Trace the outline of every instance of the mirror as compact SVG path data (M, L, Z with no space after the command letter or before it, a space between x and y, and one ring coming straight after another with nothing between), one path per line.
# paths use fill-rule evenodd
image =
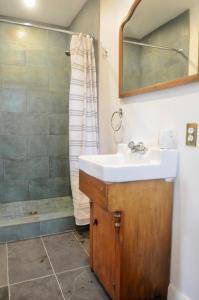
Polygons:
M135 0L127 16L121 25L120 29L119 68L119 97L125 97L135 95L187 83L194 81L199 80L199 0Z

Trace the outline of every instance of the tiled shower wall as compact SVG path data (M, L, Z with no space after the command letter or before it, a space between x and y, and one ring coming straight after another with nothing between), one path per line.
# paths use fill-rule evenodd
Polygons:
M185 12L155 30L139 41L143 43L147 43L166 47L179 48L183 49L185 55L178 54L173 51L163 51L163 50L145 47L140 47L131 45L124 43L124 90L128 91L137 88L143 87L157 83L182 77L187 76L189 64L188 60L189 54L189 49L190 29L189 24L190 20L189 11L185 11Z
M184 55L178 54L172 51L155 50L151 48L142 47L141 59L142 81L142 86L145 86L159 82L163 82L167 80L173 80L181 77L188 76L188 72L189 60L188 62L189 52L190 26L189 10L180 15L164 25L160 27L145 37L142 41L144 43L148 43L158 45L162 45L166 47L182 48Z
M141 79L142 81L141 72L141 56L142 50L141 52L140 47L134 46L131 45L133 44L124 43L124 47L123 52L124 50L123 57L123 67L125 71L123 73L123 88L126 92L130 90L135 89L141 86Z
M64 53L68 46L70 37L64 34L51 31L37 29L4 23L0 23L0 203L4 203L23 200L48 198L68 195L70 193L68 151L68 100L69 78L69 59Z

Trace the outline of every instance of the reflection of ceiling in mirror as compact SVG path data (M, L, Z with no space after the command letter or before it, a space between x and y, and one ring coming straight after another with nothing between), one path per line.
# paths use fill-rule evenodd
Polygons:
M184 11L192 7L199 5L199 0L142 0L141 2L135 11L132 17L129 22L125 25L124 30L124 36L133 38L137 39L141 39L148 34L158 28L162 25L166 23L180 14Z

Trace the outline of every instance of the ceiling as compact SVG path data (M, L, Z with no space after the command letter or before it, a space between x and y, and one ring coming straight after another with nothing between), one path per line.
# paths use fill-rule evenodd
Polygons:
M0 0L0 15L12 17L21 19L28 20L50 24L67 27L69 27L71 23L76 16L87 1L88 0L36 0L36 6L33 8L29 8L25 6L23 0Z
M141 39L145 36L177 16L186 10L193 7L199 5L199 1L197 0L142 0L142 1L134 12L133 16L129 22L125 25L124 32L125 37L129 37L137 39Z

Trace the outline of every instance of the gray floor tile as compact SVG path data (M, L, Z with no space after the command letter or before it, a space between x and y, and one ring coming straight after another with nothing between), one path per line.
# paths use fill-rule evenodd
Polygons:
M89 231L83 232L79 232L75 231L75 234L78 239L87 252L90 253L90 244L89 235Z
M9 300L8 287L2 287L4 288L0 288L0 300Z
M53 236L43 238L46 247L52 264L56 273L59 272L76 268L83 266L87 266L89 264L89 260L88 257L77 240L76 239L73 233L67 233L65 234L64 234Z
M16 285L11 285L10 289L11 293L11 300L61 300L63 299L59 288L56 280L54 276L50 277L44 278L43 279L39 279Z
M9 275L10 283L15 283L31 279L36 278L47 275L52 274L52 270L44 249L42 243L41 239L32 239L34 240L29 240L12 243L8 244L8 255Z
M0 245L0 287L8 285L7 284L7 261L6 246L7 245L4 244ZM1 296L0 298L1 300Z
M108 300L109 299L95 277L92 273L88 268L84 268L86 269L82 269L65 273L59 274L58 277L60 284L66 300L89 300L100 300L104 299Z

